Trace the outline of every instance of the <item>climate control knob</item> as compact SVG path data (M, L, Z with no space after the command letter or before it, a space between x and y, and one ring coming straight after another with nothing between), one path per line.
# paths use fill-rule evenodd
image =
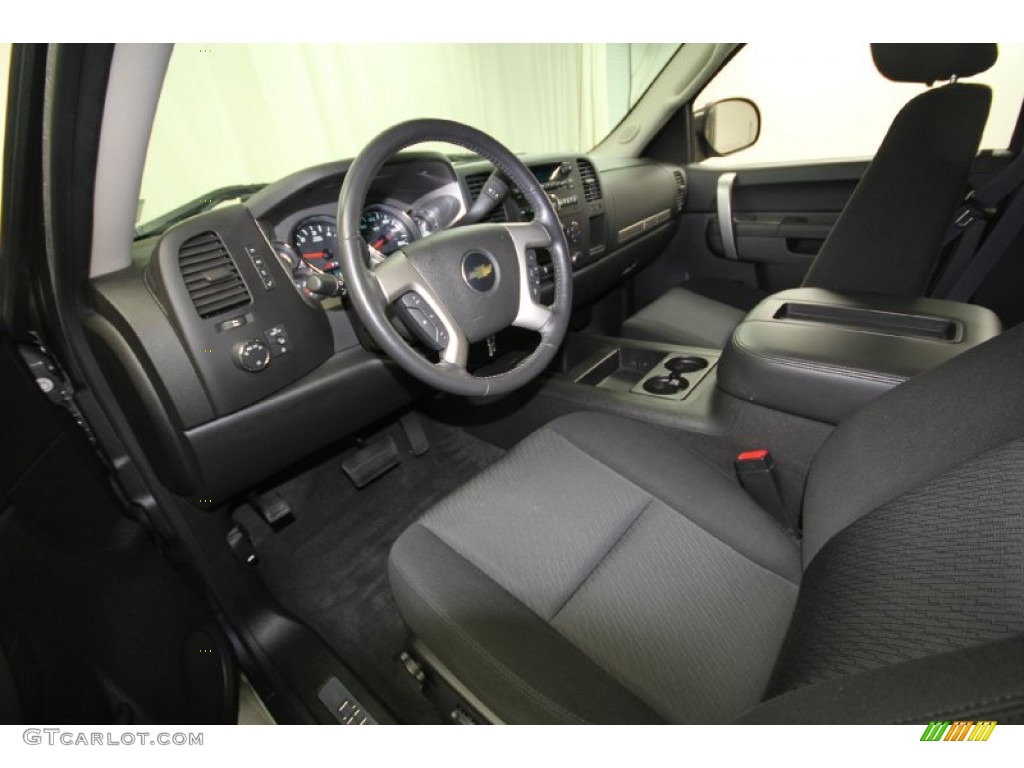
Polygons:
M232 356L236 365L243 370L250 372L259 372L265 369L270 360L270 350L266 342L256 339L248 339L237 342L233 347Z

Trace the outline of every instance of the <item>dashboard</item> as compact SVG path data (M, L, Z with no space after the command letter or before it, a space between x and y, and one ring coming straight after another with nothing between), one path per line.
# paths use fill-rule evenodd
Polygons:
M250 489L310 454L405 407L428 391L374 348L345 299L337 262L336 200L350 162L344 161L304 169L268 185L242 203L219 207L176 224L161 235L137 242L133 267L92 281L93 314L86 321L86 335L114 391L135 423L146 454L164 484L181 495L213 503ZM555 207L572 256L574 305L581 308L606 293L666 249L686 200L683 168L644 160L611 160L587 156L535 155L522 158ZM436 153L401 154L380 169L366 196L359 227L372 261L382 260L412 242L456 225L469 211L494 168L477 157L449 157ZM484 219L490 222L525 221L534 216L524 197L513 189ZM537 254L543 301L552 291L550 264L541 250Z

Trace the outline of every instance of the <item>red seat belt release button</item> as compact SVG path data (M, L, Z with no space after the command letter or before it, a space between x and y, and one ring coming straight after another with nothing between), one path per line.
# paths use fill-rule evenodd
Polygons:
M796 521L791 518L783 502L777 478L774 459L766 448L741 452L737 456L734 464L740 484L748 494L760 507L773 516L787 529L796 531Z

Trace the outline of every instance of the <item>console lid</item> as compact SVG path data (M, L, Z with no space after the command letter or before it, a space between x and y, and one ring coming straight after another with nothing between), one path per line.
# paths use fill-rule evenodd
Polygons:
M998 316L983 307L935 299L913 299L857 294L841 294L819 289L801 288L774 294L755 307L734 332L723 353L718 372L718 384L731 395L772 408L832 424L836 424L894 386L923 371L936 366L1001 332Z

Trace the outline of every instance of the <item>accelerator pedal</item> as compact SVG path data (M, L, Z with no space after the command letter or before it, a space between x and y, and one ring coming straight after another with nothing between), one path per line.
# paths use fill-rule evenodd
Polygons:
M401 427L409 443L412 454L418 457L424 454L429 450L430 444L421 419L417 413L409 412L402 416L399 421Z

